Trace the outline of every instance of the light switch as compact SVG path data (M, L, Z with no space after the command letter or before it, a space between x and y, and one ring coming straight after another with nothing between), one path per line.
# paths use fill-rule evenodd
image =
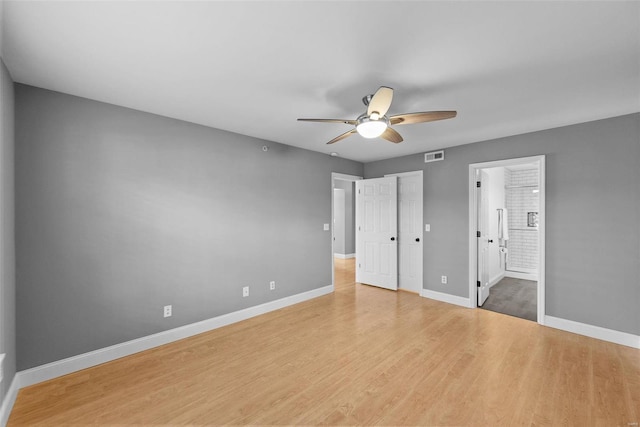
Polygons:
M430 224L425 224L425 232L430 232Z
M329 231L330 229L330 224L326 223L324 225L324 231Z

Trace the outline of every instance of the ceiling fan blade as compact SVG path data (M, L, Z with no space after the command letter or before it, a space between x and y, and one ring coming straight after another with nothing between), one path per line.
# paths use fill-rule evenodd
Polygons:
M402 136L396 131L390 127L386 127L388 128L381 134L381 138L397 144L398 143L402 142L403 140Z
M352 129L352 130L346 132L340 135L328 142L326 143L328 144L332 144L348 137L352 135L358 131L356 129Z
M395 125L399 125L410 124L434 121L453 118L457 116L457 111L432 111L430 112L423 112L409 113L392 116L389 118L390 124Z
M393 96L393 90L392 88L381 86L376 92L373 96L368 105L367 114L369 117L373 113L378 113L380 117L386 114L391 104Z
M342 123L351 125L355 125L357 124L356 120L338 119L319 119L301 118L296 119L299 121L317 122L330 123Z

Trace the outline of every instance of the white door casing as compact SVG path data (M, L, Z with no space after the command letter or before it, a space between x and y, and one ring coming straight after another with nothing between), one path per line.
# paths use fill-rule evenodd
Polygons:
M356 282L394 290L398 289L398 261L397 252L398 248L397 221L397 177L388 177L356 181Z
M423 287L423 234L422 230L423 214L423 171L416 171L404 173L385 175L386 176L398 176L398 288L420 294Z
M517 165L535 163L538 169L539 205L538 228L538 243L537 324L545 325L546 311L545 291L546 285L545 243L546 237L546 172L545 155L491 161L480 163L469 164L468 186L469 206L468 218L469 222L469 258L468 281L470 298L468 300L470 308L476 308L478 300L476 296L478 291L477 282L478 247L476 234L478 218L476 193L477 171L481 169L500 167L507 167Z
M478 302L478 306L482 306L488 297L490 292L489 279L489 251L490 247L489 232L489 224L488 181L489 176L484 170L480 170L478 174L478 186L476 191L478 202L478 222L478 234L477 241L478 247L477 252L478 256L477 269L477 280L479 283L477 295Z

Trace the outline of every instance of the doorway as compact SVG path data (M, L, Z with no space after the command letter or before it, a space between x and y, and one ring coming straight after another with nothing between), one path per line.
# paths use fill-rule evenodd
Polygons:
M469 284L471 305L544 324L544 242L545 194L544 155L469 165Z
M332 214L331 241L332 282L335 289L343 288L355 283L355 197L354 193L355 182L361 180L362 177L337 173L332 173L332 187L331 210Z
M423 170L403 173L385 175L386 180L392 178L396 180L397 208L397 234L391 236L397 245L395 258L397 258L395 289L421 294L423 282L423 235L422 229L423 215ZM341 283L355 283L356 274L355 263L356 220L355 205L355 183L362 180L362 177L333 173L332 178L332 263L332 281L335 289ZM340 190L344 190L344 199L345 213L341 209L343 194ZM381 258L373 256L374 262L380 264ZM344 252L341 252L343 233L344 237ZM346 215L343 228L342 215ZM349 193L354 194L351 200ZM361 256L367 255L365 250ZM355 246L350 246L353 241ZM365 279L362 283L368 283Z

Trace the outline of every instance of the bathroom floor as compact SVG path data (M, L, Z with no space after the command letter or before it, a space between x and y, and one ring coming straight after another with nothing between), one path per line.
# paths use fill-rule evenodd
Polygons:
M490 295L482 307L484 309L533 321L537 321L537 282L535 281L505 277L490 289Z

